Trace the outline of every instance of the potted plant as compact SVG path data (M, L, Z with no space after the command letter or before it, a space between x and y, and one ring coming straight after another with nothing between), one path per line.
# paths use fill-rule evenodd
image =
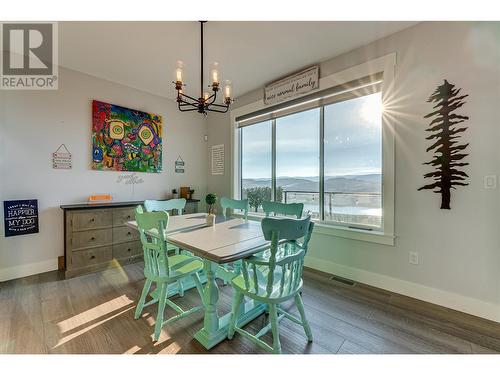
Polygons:
M172 199L177 199L179 197L178 194L177 189L172 189Z
M217 200L217 195L213 193L210 193L206 195L205 201L207 205L207 213L206 222L208 226L213 226L215 222L214 205L216 204Z

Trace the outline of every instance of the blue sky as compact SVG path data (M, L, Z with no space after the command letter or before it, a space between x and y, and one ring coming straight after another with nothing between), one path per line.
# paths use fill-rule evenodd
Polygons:
M370 95L334 104L325 107L325 176L353 174L381 173L381 98L380 93ZM276 129L277 143L277 177L303 177L319 176L319 108L277 119ZM269 121L243 128L243 141L242 160L243 178L271 178L271 122Z

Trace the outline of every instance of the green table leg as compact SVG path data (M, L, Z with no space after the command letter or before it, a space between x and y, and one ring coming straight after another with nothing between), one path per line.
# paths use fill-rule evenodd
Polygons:
M218 265L208 260L204 260L204 269L207 279L204 289L204 300L205 308L204 327L193 336L208 350L227 338L228 329L230 317L230 312L220 318L217 311L217 305L219 298L219 291L216 280ZM264 305L252 300L244 304L241 310L238 318L239 326L243 326L260 315L266 310Z

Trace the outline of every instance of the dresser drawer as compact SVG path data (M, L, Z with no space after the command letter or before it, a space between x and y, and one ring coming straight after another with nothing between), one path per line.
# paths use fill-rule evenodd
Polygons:
M111 227L113 222L113 215L112 210L108 209L102 210L91 210L77 211L73 213L73 217L72 221L73 231L85 230L90 229L106 227Z
M120 226L124 225L129 221L135 220L135 207L129 207L125 208L113 209L113 226Z
M131 241L138 240L139 238L139 234L138 230L125 226L123 227L117 227L113 228L113 243L118 243Z
M110 229L100 229L92 230L77 232L72 232L72 247L74 251L81 248L85 248L97 246L110 245L113 241L113 231L110 227Z
M108 246L104 247L99 247L99 248L76 251L72 253L72 268L78 268L85 267L102 263L107 262L112 260L112 246Z
M133 256L139 255L143 253L142 245L140 241L136 241L132 242L129 242L118 244L113 245L113 258L117 259L126 258Z

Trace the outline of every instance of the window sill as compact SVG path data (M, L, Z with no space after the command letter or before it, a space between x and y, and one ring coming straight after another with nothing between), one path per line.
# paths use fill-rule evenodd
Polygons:
M314 233L317 233L322 235L326 235L343 238L350 239L381 244L385 245L394 246L394 242L395 236L390 234L385 233L376 231L370 231L361 229L357 229L340 226L337 226L329 224L315 223Z
M331 224L327 224L315 222L314 233L336 237L356 240L360 241L376 243L385 245L394 246L394 242L395 236L393 235L381 232L350 228L341 226L336 226ZM249 212L248 217L249 220L259 221L266 216L262 215L253 215ZM243 214L233 213L233 216L238 217L243 217Z

